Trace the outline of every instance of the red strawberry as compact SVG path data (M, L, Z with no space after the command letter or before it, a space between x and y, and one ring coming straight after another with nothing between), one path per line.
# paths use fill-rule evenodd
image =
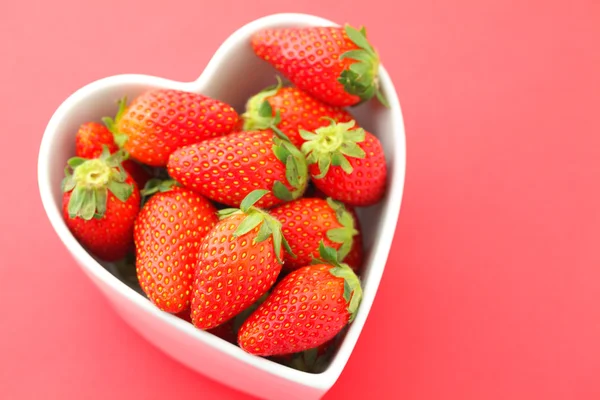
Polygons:
M258 190L249 194L241 204L241 209L226 209L218 212L223 218L202 242L199 253L195 280L193 285L192 310L192 319L195 326L205 330L218 326L248 308L270 289L275 282L281 270L282 243L289 252L289 247L282 235L279 222L254 205L268 191Z
M76 156L89 159L101 156L103 146L107 147L111 154L120 149L115 142L113 135L106 126L96 122L89 122L81 125L76 134ZM123 167L136 182L139 188L143 188L150 178L149 172L141 165L132 160L126 160L122 162Z
M236 125L238 120L238 115L232 107L220 101L199 94L175 90L163 89L152 89L145 92L133 100L128 107L122 99L115 121L105 117L104 122L116 136L118 144L129 152L132 158L150 166L165 166L170 154L179 147L230 133Z
M279 129L293 144L299 147L305 142L299 134L300 129L313 131L320 127L328 125L328 121L325 117L341 122L346 122L353 119L352 115L343 109L326 104L312 97L306 93L295 87L281 87L281 82L278 78L278 85L266 89L254 96L247 102L246 111L242 116L245 130Z
M282 224L282 231L296 257L295 259L288 255L284 255L284 269L289 270L296 269L310 264L313 259L319 256L319 249L321 241L328 247L334 248L338 252L340 261L350 252L353 244L353 238L357 233L352 215L348 212L342 204L331 199L326 200L317 198L302 198L274 208L269 213Z
M314 133L302 130L299 132L306 141L302 146L314 185L326 195L349 205L356 206L369 206L379 202L384 195L387 175L386 159L380 142L375 136L361 128L355 127L355 122L337 123L331 121L331 125L317 129Z
M88 160L80 157L71 158L65 171L65 177L62 184L63 196L63 216L74 237L93 254L104 261L115 261L123 258L133 246L133 226L140 207L140 194L136 184L133 180L123 169L121 163L123 152L119 151L111 155L105 146L104 151L100 157Z
M102 154L103 146L106 146L111 154L115 152L119 149L114 140L113 134L109 131L107 127L97 122L88 122L80 125L75 137L76 141L76 156L89 159L98 157Z
M350 106L371 99L375 94L384 105L388 104L379 90L378 76L379 70L379 57L376 51L368 42L364 29L357 30L347 25L343 27L324 27L280 28L266 29L255 34L252 38L252 46L257 55L272 65L296 86L317 99L334 106Z
M162 310L172 313L177 313L187 308L190 302L190 297L199 247L201 242L218 221L217 210L207 199L188 189L176 187L154 194L144 205L135 223L134 235L135 239L137 276L142 289L153 303Z
M265 189L270 192L258 201L257 206L267 208L280 203L298 198L303 194L307 184L307 168L303 154L293 144L277 138L271 130L233 133L227 136L207 140L201 143L185 146L175 151L171 156L168 163L169 174L184 186L196 191L216 202L235 207L239 207L243 199L252 191L258 189Z
M279 282L267 299L243 324L238 334L238 343L242 349L252 354L263 356L269 356L295 353L318 347L332 339L349 323L353 321L362 297L362 291L359 279L348 266L337 262L337 253L334 249L321 246L321 256L326 260L322 263L303 267L292 272Z

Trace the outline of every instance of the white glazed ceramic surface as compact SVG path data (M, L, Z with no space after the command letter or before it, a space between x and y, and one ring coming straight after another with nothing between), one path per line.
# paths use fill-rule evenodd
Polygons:
M117 100L126 94L130 100L146 89L156 87L171 88L201 93L229 103L241 112L248 97L274 82L275 70L253 54L250 44L250 36L260 29L274 27L336 25L330 21L315 16L300 14L274 14L251 22L233 33L216 52L198 80L185 83L144 75L123 75L106 78L92 83L75 92L61 104L47 125L40 148L38 164L38 180L41 198L49 219L56 232L77 263L106 296L127 323L153 344L180 362L205 375L258 397L269 399L318 399L335 383L348 360L362 329L376 294L388 255L397 222L403 190L405 170L405 136L401 111L394 87L385 69L380 68L380 80L383 92L391 104L389 109L384 108L375 100L351 109L361 126L378 136L384 147L388 164L389 184L386 196L379 205L359 210L367 250L363 275L364 296L357 315L327 370L319 374L304 373L246 353L239 348L224 341L156 308L143 296L133 290L112 273L109 265L103 265L93 258L76 240L65 225L61 215L62 194L60 187L66 160L74 154L74 136L79 124L115 113Z

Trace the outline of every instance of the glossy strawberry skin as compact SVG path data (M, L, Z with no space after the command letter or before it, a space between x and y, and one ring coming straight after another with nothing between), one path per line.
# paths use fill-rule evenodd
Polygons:
M239 237L232 235L246 216L242 214L236 214L221 220L202 242L199 253L193 289L191 308L192 322L200 329L207 330L215 327L225 322L249 307L273 286L281 270L281 264L276 260L272 236L260 243L253 243L260 228L258 227Z
M307 28L268 29L259 32L252 37L252 46L257 55L271 64L299 88L319 100L334 106L341 107L354 105L360 102L360 97L347 93L342 84L337 79L354 61L350 59L340 59L340 55L350 50L359 49L348 37L343 28L339 27L311 27Z
M287 182L285 165L276 157L272 150L274 133L270 130L260 131L239 132L180 148L171 155L167 166L169 175L185 186L216 202L237 208L243 199L252 191L258 189L272 190L275 181L281 181L289 190L294 188ZM268 208L283 202L272 193L268 193L256 205L262 208Z
M139 190L132 178L128 177L125 182L133 186L133 191L126 202L122 202L109 192L107 196L106 213L100 218L94 218L87 220L78 217L69 218L68 205L72 192L63 193L63 217L68 227L76 239L94 255L105 261L115 261L123 258L133 248L134 228L134 222L140 209L140 195Z
M289 253L284 253L284 270L293 270L310 264L313 258L319 256L319 244L322 240L326 246L338 250L341 245L328 239L326 234L329 229L343 228L336 218L335 212L324 199L316 198L302 198L271 209L269 213L281 222L283 234L286 238L296 258L292 257Z
M366 207L375 204L380 201L385 192L387 175L387 167L384 153L381 144L377 138L369 132L365 132L365 140L357 144L365 153L365 158L346 157L354 170L348 175L340 166L331 166L325 176L320 179L315 178L321 173L317 163L309 165L309 170L315 187L326 195L349 205Z
M344 280L330 274L331 265L317 264L303 267L292 272L279 282L265 302L244 322L238 334L238 343L242 349L252 354L263 356L281 355L300 352L317 347L327 342L340 332L348 322L350 317L343 295L344 291Z
M113 135L105 125L95 122L89 122L81 125L76 135L76 155L83 158L90 159L98 157L102 154L103 146L106 146L111 154L120 149L115 142ZM132 160L127 160L122 163L123 167L135 181L139 188L143 188L147 182L151 177L148 171L145 170L144 167Z
M279 110L281 121L277 126L290 140L295 146L301 146L304 142L299 133L299 129L303 129L309 131L313 131L329 124L328 118L342 122L346 122L353 119L352 115L343 109L338 107L333 107L314 98L305 92L295 87L285 87L278 90L276 94L267 99L273 110L273 114Z
M215 225L218 219L215 208L209 201L198 194L186 189L175 187L169 191L156 193L144 205L135 223L136 265L138 280L143 291L154 304L165 312L178 313L188 308L199 246L202 240Z
M198 94L181 91L165 89L154 89L146 92L134 99L125 112L118 120L116 127L119 133L128 135L123 147L130 153L131 157L145 164L158 167L166 165L169 155L179 147L230 133L238 122L238 115L232 107L220 101Z

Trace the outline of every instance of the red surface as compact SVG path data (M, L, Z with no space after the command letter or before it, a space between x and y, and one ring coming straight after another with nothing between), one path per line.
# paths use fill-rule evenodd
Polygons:
M125 325L69 257L44 216L38 195L35 170L38 145L46 123L59 103L77 88L97 78L119 73L140 72L184 80L194 79L222 40L240 25L256 17L276 11L304 11L367 26L396 85L404 110L408 137L408 164L405 198L390 260L369 320L343 375L325 399L356 398L369 394L387 399L596 399L600 397L600 246L600 115L600 4L596 1L404 1L400 2L370 1L342 7L331 1L200 2L189 0L170 10L158 2L121 2L39 1L0 3L0 66L3 192L1 198L0 287L0 397L7 399L101 399L164 398L176 390L184 397L210 399L245 399L241 394L194 373L163 355Z

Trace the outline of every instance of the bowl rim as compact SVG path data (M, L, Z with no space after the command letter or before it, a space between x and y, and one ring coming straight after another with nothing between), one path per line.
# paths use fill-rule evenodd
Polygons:
M52 166L51 148L60 124L69 114L72 107L101 90L126 84L137 84L198 92L218 72L218 68L234 46L242 40L246 40L252 32L272 26L289 25L318 25L339 26L330 20L310 14L296 13L277 13L264 16L249 22L237 29L221 44L197 79L190 82L182 82L143 74L124 74L111 76L94 81L76 90L59 105L46 126L39 148L37 173L39 191L44 209L51 224L62 242L83 269L144 312L173 327L182 333L202 342L243 363L284 379L290 380L316 389L327 390L335 383L345 366L365 324L382 277L395 231L404 189L406 164L406 140L402 110L393 82L382 64L379 68L379 76L381 87L389 102L392 125L394 162L390 175L394 179L389 181L386 208L382 211L382 215L393 215L395 219L384 221L382 234L374 244L370 278L363 286L364 293L360 308L353 323L349 326L345 337L326 370L317 374L299 371L247 353L241 349L174 316L160 310L112 274L98 262L81 246L68 229L62 218L60 207L52 193L50 173Z

